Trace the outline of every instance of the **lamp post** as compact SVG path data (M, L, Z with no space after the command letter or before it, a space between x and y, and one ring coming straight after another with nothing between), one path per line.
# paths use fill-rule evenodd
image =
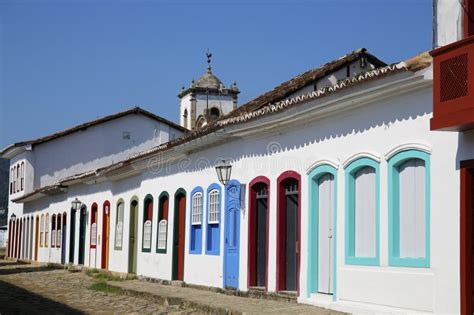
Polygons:
M232 165L225 160L221 160L215 167L218 178L221 184L225 185L226 186L230 179L231 175Z
M82 203L80 200L79 201L77 197L71 202L72 208L72 210L76 211L76 210L80 209L80 207Z
M11 214L11 220L14 221L16 220L16 216L13 212L13 214Z

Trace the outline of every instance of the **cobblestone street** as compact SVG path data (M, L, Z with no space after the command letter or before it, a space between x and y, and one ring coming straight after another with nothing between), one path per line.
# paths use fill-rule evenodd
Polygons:
M291 314L333 314L337 313L324 309L300 304L234 296L203 290L170 286L136 280L110 281L115 279L107 278L104 273L82 272L72 272L62 269L53 269L43 266L0 260L0 314L123 314L127 313L154 314L201 314L205 313L250 314L270 313Z
M7 314L110 314L114 313L169 314L193 314L193 309L182 310L177 306L167 306L158 304L142 298L115 293L106 293L88 289L96 281L82 272L71 273L65 270L53 270L48 268L0 260L0 314Z

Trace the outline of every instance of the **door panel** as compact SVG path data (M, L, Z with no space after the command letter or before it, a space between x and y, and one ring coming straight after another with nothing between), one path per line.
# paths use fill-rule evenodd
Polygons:
M62 235L61 248L61 263L64 264L65 264L66 258L66 249L67 243L66 245L67 227L67 218L66 214L63 214L62 221L62 227L61 231Z
M257 261L256 265L257 271L257 286L262 287L266 286L266 264L267 256L266 258L267 230L267 217L268 213L267 204L267 198L257 199L257 241L257 250L256 257Z
M109 243L109 239L110 217L110 206L109 204L105 204L103 208L102 225L102 234L101 255L101 268L104 269L108 269L108 261Z
M136 273L137 269L137 233L138 225L137 227L138 221L138 201L132 201L130 208L130 215L129 238L129 242L128 273Z
M297 212L298 208L297 201L297 195L286 195L286 202L287 205L286 210L286 245L285 243L286 251L286 290L291 291L297 291L297 248L296 249L297 241L297 221L298 223Z
M173 252L172 275L172 280L177 280L184 281L184 265L185 243L185 223L186 201L186 197L184 192L179 192L175 194L175 200L174 198L175 206L173 228Z
M74 263L75 247L75 235L76 227L75 229L76 215L76 211L72 210L71 210L70 229L70 234L69 253L69 263Z
M225 234L224 267L224 287L238 288L239 284L239 274L240 228L240 183L234 180L231 180L226 187L225 223Z
M80 211L80 224L79 229L80 227L79 236L79 257L78 262L81 266L82 265L84 264L84 260L86 235L86 210L87 209L83 208Z
M331 294L333 293L332 284L333 258L333 234L332 230L333 226L334 196L334 177L330 174L326 174L319 179L318 188L318 199L319 203L318 208L319 221L318 230L318 291L322 293Z
M38 259L38 254L39 236L39 217L36 217L36 222L35 239L35 253L34 260L37 261ZM10 246L11 248L11 245Z

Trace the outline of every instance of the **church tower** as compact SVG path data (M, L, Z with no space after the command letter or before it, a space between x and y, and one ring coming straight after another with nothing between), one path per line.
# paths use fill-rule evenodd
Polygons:
M235 81L230 88L226 88L222 82L212 73L211 60L212 54L206 53L208 65L206 72L196 81L193 80L189 88L183 87L181 92L178 96L180 99L180 125L190 130L195 130L204 126L213 120L228 113L237 108L237 96L239 92Z

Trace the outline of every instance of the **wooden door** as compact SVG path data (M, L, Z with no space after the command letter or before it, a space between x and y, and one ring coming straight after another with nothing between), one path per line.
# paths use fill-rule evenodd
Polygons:
M239 286L239 268L240 246L240 183L234 180L230 180L226 187L225 221L224 230L225 239L224 248L224 287L235 288L236 290Z
M104 269L108 269L108 261L109 245L109 241L110 219L110 205L107 201L104 205L103 209L102 224L102 234L101 255L101 268Z
M34 260L37 261L38 259L38 254L39 236L39 218L37 215L36 219L35 236L35 247Z
M79 247L78 262L79 266L84 264L85 252L86 231L86 209L85 207L80 209L80 215L79 236Z
M128 265L128 272L135 274L137 271L137 250L138 220L138 203L136 200L132 200L130 207L130 215L129 238L129 242Z
M173 253L172 280L184 280L184 265L185 243L185 223L186 203L186 199L185 194L183 192L176 194L175 199L174 228L173 239Z
M75 236L76 230L75 226L76 218L76 212L75 210L71 210L70 227L70 231L69 254L69 263L74 263L75 247Z
M67 214L65 213L63 213L61 223L62 223L61 232L62 233L61 238L61 264L65 264L66 260L66 250L67 242L66 244L67 228Z
M333 269L333 226L334 204L334 176L331 174L327 174L320 177L318 181L318 292L328 294L333 294L333 289L332 277Z
M292 171L288 171L280 175L277 181L278 185L277 226L277 291L295 291L299 292L299 275L300 253L300 196L299 191L300 175Z

